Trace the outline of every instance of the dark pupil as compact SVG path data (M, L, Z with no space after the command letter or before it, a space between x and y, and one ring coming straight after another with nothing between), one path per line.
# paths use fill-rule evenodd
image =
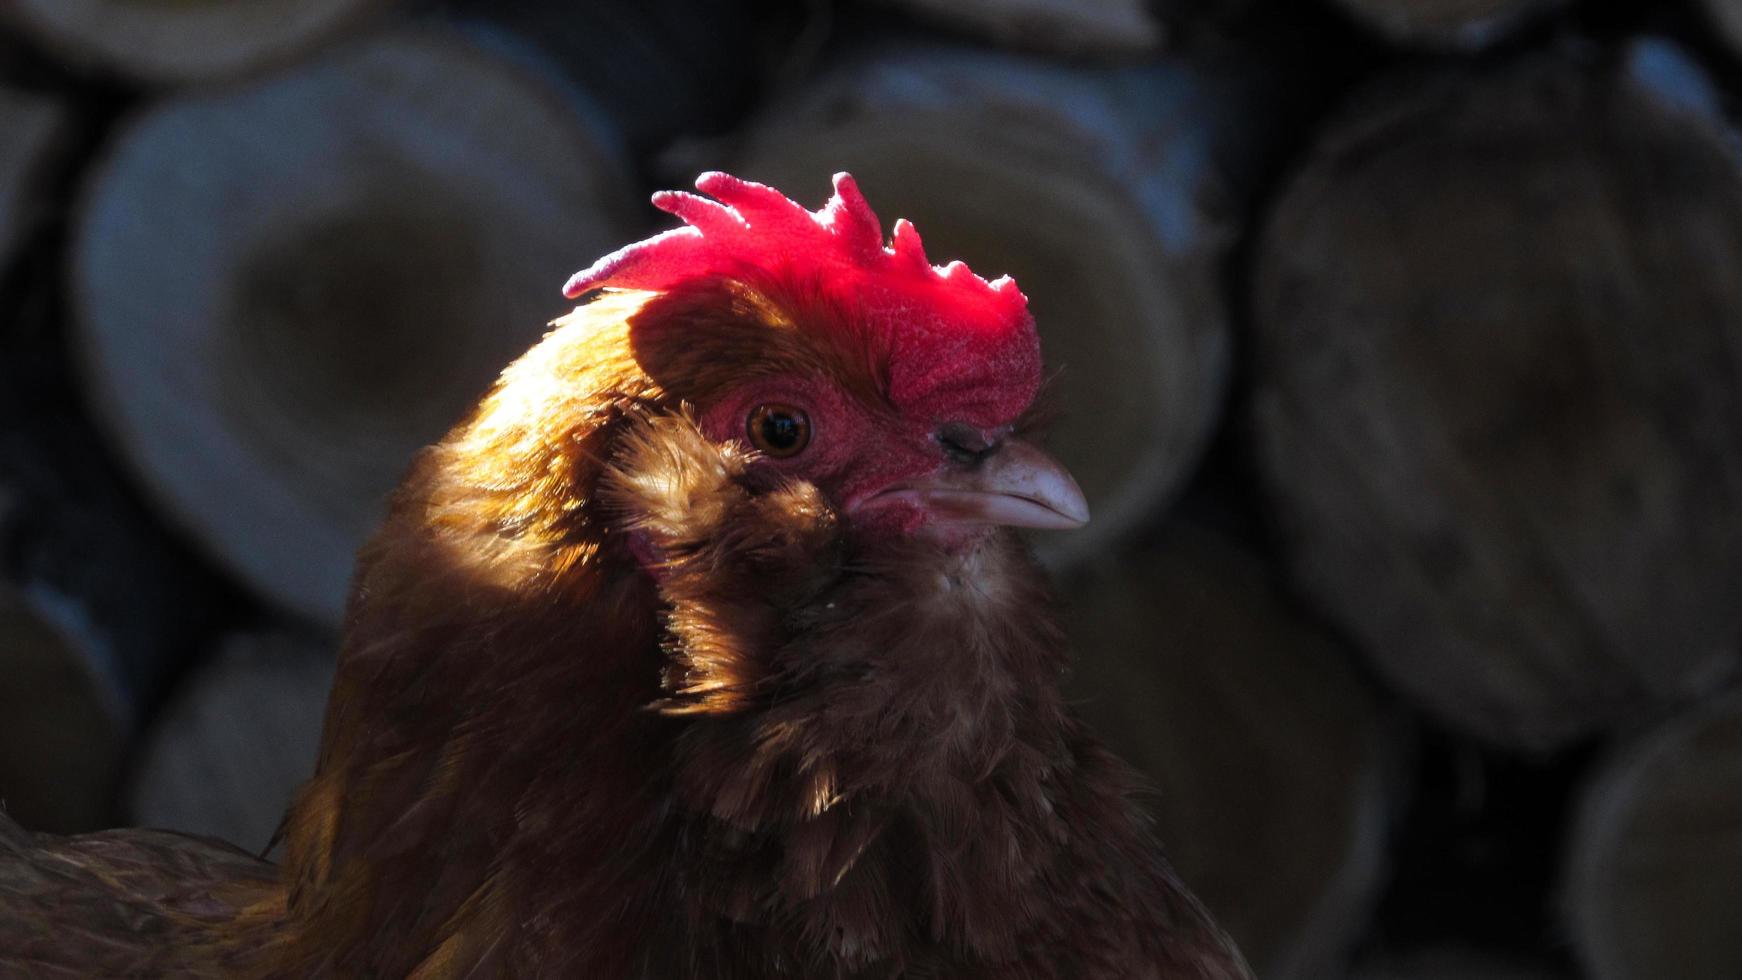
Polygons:
M779 450L791 449L799 443L803 435L799 421L791 414L771 412L764 415L760 422L760 432L765 444L771 448Z

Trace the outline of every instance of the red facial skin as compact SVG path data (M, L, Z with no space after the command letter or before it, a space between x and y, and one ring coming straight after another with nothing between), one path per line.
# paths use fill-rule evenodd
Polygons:
M975 539L997 524L1069 527L1088 519L1080 492L1056 463L1027 447L990 462L976 451L999 447L1034 400L1043 372L1039 344L1025 298L1008 278L987 282L959 263L932 267L911 224L898 221L890 243L849 175L836 175L836 194L819 212L808 211L773 189L719 174L706 174L696 186L717 200L672 192L654 200L689 224L609 255L570 281L570 297L601 287L651 290L661 294L633 318L632 344L642 368L671 395L699 407L701 430L711 439L754 449L746 428L750 414L760 405L783 404L801 409L810 420L810 442L791 458L763 457L752 468L815 485L855 531L926 535L951 542Z
M923 533L947 543L967 542L989 531L994 525L952 521L949 514L907 500L867 505L874 497L892 487L924 481L955 464L937 436L945 423L974 434L988 444L998 443L1014 430L1014 419L987 418L984 398L940 399L921 411L892 413L869 408L824 380L780 380L743 386L704 411L699 421L703 432L718 442L734 441L745 449L753 449L747 428L750 414L764 404L789 405L804 411L810 423L810 438L804 449L790 458L762 457L752 466L817 485L856 530L905 534Z

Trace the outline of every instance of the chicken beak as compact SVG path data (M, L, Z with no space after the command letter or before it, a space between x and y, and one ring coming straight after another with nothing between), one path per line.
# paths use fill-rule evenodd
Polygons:
M934 524L985 524L1042 529L1074 529L1089 522L1088 504L1076 482L1064 467L1040 449L1016 439L1007 439L994 450L971 464L951 464L924 480L907 482L877 494L869 503L876 504L905 502L923 509Z

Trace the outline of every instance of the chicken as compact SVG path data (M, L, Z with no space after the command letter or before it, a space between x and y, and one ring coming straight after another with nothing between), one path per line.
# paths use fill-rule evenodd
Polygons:
M1249 976L1235 948L1170 870L1134 797L1137 781L1070 712L1058 689L1068 656L1040 574L1011 527L1077 527L1089 515L1074 481L1024 436L1043 368L1027 300L1008 277L988 283L959 263L933 268L912 225L897 221L891 245L849 175L836 176L834 198L814 214L767 187L715 173L654 201L687 224L603 258L568 284L571 299L602 289L510 368L473 414L414 463L383 526L360 554L317 769L286 815L283 871L212 842L135 830L61 840L0 831L0 973L30 975L715 978L1022 978L1227 980Z

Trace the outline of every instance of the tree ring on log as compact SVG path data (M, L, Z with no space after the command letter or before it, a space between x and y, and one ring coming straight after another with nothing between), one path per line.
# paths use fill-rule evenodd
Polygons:
M1499 744L1544 750L1713 689L1737 669L1742 610L1734 591L1742 576L1742 287L1742 172L1723 124L1678 104L1603 59L1555 54L1472 77L1461 71L1388 83L1331 129L1282 198L1260 242L1255 288L1255 423L1261 472L1298 585L1350 632L1391 682L1444 721Z
M53 50L74 61L94 63L124 75L153 82L184 82L235 75L256 68L283 63L385 10L394 0L53 0L10 0L0 12Z
M373 528L413 452L441 435L564 308L559 289L569 273L628 238L631 191L611 135L596 133L552 91L458 37L430 31L387 36L248 87L163 104L129 126L86 189L76 247L74 285L86 386L100 418L158 501L213 555L270 600L315 622L338 621L355 549Z

